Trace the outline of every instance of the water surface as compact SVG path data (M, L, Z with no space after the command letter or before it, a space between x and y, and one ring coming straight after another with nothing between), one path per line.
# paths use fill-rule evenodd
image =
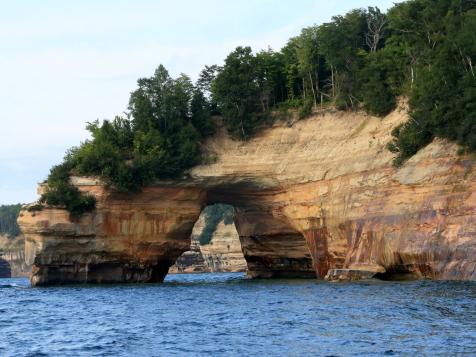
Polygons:
M476 355L476 284L465 282L386 282L328 283L311 280L246 280L242 274L169 275L165 283L152 285L80 286L31 288L27 279L0 279L0 356L206 356L272 356L429 355Z

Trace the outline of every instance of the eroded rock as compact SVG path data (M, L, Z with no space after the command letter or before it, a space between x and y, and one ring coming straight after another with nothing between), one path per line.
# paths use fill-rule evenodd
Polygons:
M160 281L178 256L189 248L192 228L204 206L213 203L226 203L235 206L235 222L250 275L256 277L289 276L316 276L323 279L331 269L353 269L359 266L378 266L387 271L409 272L423 278L476 280L476 180L473 156L457 156L457 147L437 139L397 170L392 164L393 155L386 149L393 128L407 119L405 112L397 110L382 120L359 113L329 113L298 122L291 127L279 126L266 130L247 142L234 142L222 132L207 143L206 148L219 158L215 164L196 167L188 179L174 182L160 182L136 195L118 195L103 187L100 182L85 179L75 182L80 189L94 194L98 200L97 210L73 222L65 210L49 208L35 214L23 211L18 221L28 241L34 248L34 269L31 280L34 285L72 282L111 282Z

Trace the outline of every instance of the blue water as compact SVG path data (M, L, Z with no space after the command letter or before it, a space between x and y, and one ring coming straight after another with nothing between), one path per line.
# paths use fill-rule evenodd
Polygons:
M30 288L27 279L0 279L0 356L249 356L272 356L429 355L476 355L476 284L456 282L386 282L326 283L313 280L287 280L249 281L241 274L168 275L165 283L154 285L84 286Z

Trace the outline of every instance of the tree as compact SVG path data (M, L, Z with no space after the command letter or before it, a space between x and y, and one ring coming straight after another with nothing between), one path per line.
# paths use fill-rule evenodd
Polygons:
M394 86L393 79L395 61L394 52L389 52L381 50L376 52L370 52L363 57L362 67L359 71L358 76L358 81L359 85L356 92L359 99L363 104L363 108L370 113L379 116L383 116L395 109L396 103L396 97L400 85ZM397 70L397 79L400 74Z
M397 95L409 98L411 119L393 132L394 140L388 147L397 154L395 163L400 164L437 136L460 143L462 150L476 151L476 79L474 66L476 59L476 3L472 0L410 0L396 5L385 14L375 7L353 10L342 16L336 16L328 23L303 29L299 35L290 39L280 51L264 50L254 54L250 47L238 47L228 55L223 66L207 66L201 71L195 86L184 73L174 79L161 64L150 78L140 78L130 97L127 116L88 124L91 138L67 153L64 163L53 168L47 180L48 189L41 199L49 204L62 205L75 212L82 212L94 206L91 198L84 197L68 182L71 174L97 175L118 191L134 191L159 179L181 177L200 160L200 143L215 131L210 115L221 113L231 136L245 140L261 127L269 123L270 113L284 101L283 107L299 107L302 115L312 113L312 108L326 96L339 109L364 109L373 114L383 116L395 108Z
M319 53L320 43L317 27L309 27L302 30L300 36L297 37L297 43L296 50L298 61L298 67L303 86L303 96L306 98L311 98L312 102L316 107L318 100L322 101L322 87L324 80L329 76L325 68L325 64L324 57Z
M377 7L369 7L367 14L367 32L365 36L366 43L371 52L376 52L386 35L386 29L388 22L386 15L381 13L380 9Z
M398 153L395 163L400 164L435 137L440 137L459 142L464 151L476 149L475 118L476 82L471 65L476 55L476 38L474 32L476 21L476 4L470 1L448 0L431 1L427 0L416 0L395 6L390 12L389 16L391 27L394 31L393 36L402 42L404 47L417 54L411 62L411 88L409 92L411 121L395 132L391 149Z
M94 198L82 195L70 182L70 174L98 176L115 190L124 192L137 191L159 179L180 177L185 171L198 163L200 159L200 142L214 131L209 112L202 92L194 87L189 77L183 74L174 79L170 77L166 69L161 64L152 77L139 79L137 89L131 93L127 118L117 117L113 120L96 121L88 124L87 128L91 134L91 139L68 151L63 163L52 168L47 180L47 188L41 199L42 203L57 206L64 206L73 214L79 215L94 208Z
M216 100L212 94L212 84L215 79L217 75L222 69L217 65L206 66L200 73L198 78L196 82L196 87L197 91L201 92L205 100L204 105L206 105L208 110L210 114L216 115L220 114Z
M289 40L285 47L281 51L283 56L284 68L284 72L287 91L287 98L292 100L300 96L303 91L302 84L302 80L299 74L299 62L297 54L298 41L296 37Z
M250 47L237 47L233 52L229 54L222 69L218 74L212 85L212 93L218 104L219 109L223 115L224 121L228 128L230 133L235 136L244 140L248 138L262 120L265 114L260 99L260 90L258 80L257 65L257 61Z
M210 104L204 94L199 88L195 88L192 97L190 106L191 112L191 121L193 125L197 130L203 138L213 135L215 132L215 126L212 120L211 121Z
M212 83L221 69L218 65L210 65L212 66L205 65L204 69L200 72L196 85L197 88L206 96L210 96L211 92Z
M334 101L339 108L356 108L356 95L355 91L358 84L356 75L361 67L361 58L360 53L365 51L365 42L367 26L367 13L363 10L354 10L343 16L336 16L332 18L332 22L321 25L318 30L318 35L320 43L320 52L325 58L331 74L331 95Z
M270 108L279 102L284 100L286 95L285 80L285 76L283 68L283 61L281 53L275 52L271 49L261 51L256 54L256 73L259 91L259 99L263 113L268 112Z

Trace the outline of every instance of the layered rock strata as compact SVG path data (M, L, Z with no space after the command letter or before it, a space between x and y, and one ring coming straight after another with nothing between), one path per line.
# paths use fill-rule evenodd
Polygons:
M406 111L400 109L381 119L358 113L324 112L288 127L279 125L263 131L248 142L234 142L221 131L205 148L219 157L215 164L196 167L187 179L173 182L160 182L134 195L117 194L92 179L75 179L74 183L82 190L95 195L98 199L97 210L73 221L63 209L48 208L36 213L22 211L19 222L29 244L34 248L32 285L86 282L148 282L161 281L176 258L190 247L190 232L204 205L215 203L226 203L235 206L235 222L250 275L256 277L289 276L325 277L331 269L345 269L376 272L388 278L395 274L437 279L476 279L476 177L473 156L458 156L456 146L437 139L398 169L392 166L393 155L386 149L393 128L407 120Z
M0 260L2 260L4 265L10 273L1 274L0 272L0 276L16 278L17 277L29 277L31 270L31 265L27 264L25 260L25 253L22 249L17 251L2 252L4 253L0 255Z
M200 251L207 266L211 272L241 272L246 271L247 267L246 261L243 254L239 236L233 223L227 224L223 221L220 221L212 235L210 242L207 244L200 245Z
M207 272L244 272L247 268L246 260L244 258L239 237L234 224L226 224L222 219L219 223L212 234L210 241L206 244L201 245L199 240L206 224L206 218L203 212L194 227L191 236L191 243L190 250L185 252L179 257L174 265L169 269L169 273L184 273Z
M188 273L207 273L211 272L211 271L201 252L199 242L193 239L193 233L191 243L190 250L186 251L179 256L176 261L174 265L170 267L168 272L169 274Z
M200 246L199 237L205 226L205 217L203 213L202 213L193 228L191 236L191 242L190 249L178 257L174 265L169 269L169 273L184 273L207 272L211 272L209 267L202 254Z
M31 266L27 264L25 255L29 253L25 251L24 239L22 236L11 238L0 235L0 277L3 278L28 277L31 271Z
M183 187L147 187L139 195L117 194L109 191L97 181L89 179L76 179L75 183L82 190L95 195L98 201L96 210L73 220L65 209L50 208L35 212L21 211L19 221L26 238L26 247L32 246L33 256L31 261L33 265L31 279L32 285L83 283L159 282L163 280L169 268L180 254L190 248L190 233L202 207L200 202L204 199L203 189Z

